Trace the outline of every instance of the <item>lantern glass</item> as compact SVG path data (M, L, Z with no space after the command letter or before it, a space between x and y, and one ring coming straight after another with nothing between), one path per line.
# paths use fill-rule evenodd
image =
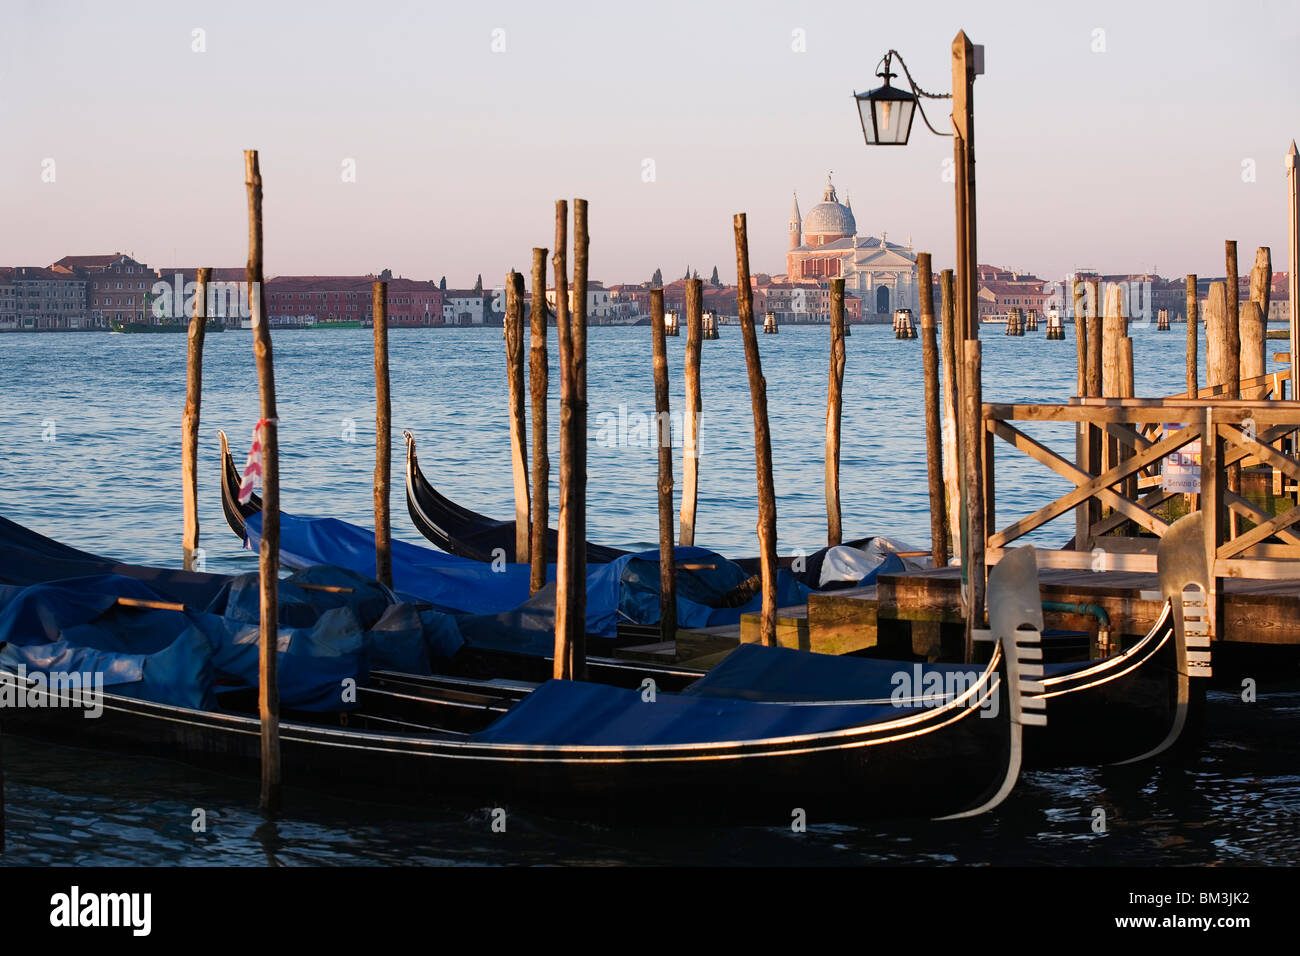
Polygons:
M907 91L892 87L886 80L885 85L869 92L856 95L865 140L868 145L904 145L908 141L917 103L915 95Z

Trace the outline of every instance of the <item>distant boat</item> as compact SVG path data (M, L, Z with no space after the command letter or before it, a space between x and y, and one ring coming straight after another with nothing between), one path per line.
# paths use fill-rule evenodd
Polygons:
M121 322L113 319L110 324L110 332L127 334L140 333L148 334L165 333L187 333L189 329L189 322L146 323L142 322ZM207 320L206 332L221 332L225 330L225 326L219 319L211 318Z

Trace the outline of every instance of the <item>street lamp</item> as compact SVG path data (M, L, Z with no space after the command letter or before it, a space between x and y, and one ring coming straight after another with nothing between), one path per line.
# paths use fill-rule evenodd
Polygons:
M891 52L885 56L883 70L876 75L884 80L883 85L866 93L855 93L865 140L868 145L906 145L919 99L915 93L891 86L890 80L898 75L889 71Z
M943 346L953 357L957 382L949 382L956 418L945 460L958 462L956 479L960 489L962 574L967 614L966 661L973 659L973 628L983 621L984 606L986 532L984 526L983 441L966 441L962 410L967 395L980 402L978 320L975 313L977 264L973 130L973 85L975 76L983 73L983 46L973 45L961 30L952 41L952 94L929 94L916 84L900 54L891 49L883 56L877 74L884 83L870 92L854 94L866 145L906 145L916 111L933 134L954 138L956 221L956 282L953 297L955 336ZM952 132L942 134L930 124L921 102L925 99L952 99ZM909 89L893 88L891 66L897 57ZM982 426L972 433L983 436ZM982 416L977 403L975 417Z

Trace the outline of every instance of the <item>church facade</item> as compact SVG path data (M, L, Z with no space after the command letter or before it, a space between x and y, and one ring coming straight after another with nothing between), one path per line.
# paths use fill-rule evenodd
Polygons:
M884 234L879 237L859 236L850 200L840 204L829 175L822 201L812 208L805 217L801 216L796 193L789 223L789 246L787 254L787 281L828 283L831 278L844 277L846 293L861 299L863 317L891 316L895 309L909 309L919 314L916 256L909 241L906 246L889 242Z

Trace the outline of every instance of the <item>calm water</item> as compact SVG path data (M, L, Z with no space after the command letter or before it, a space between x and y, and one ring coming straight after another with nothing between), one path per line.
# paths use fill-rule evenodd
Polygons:
M109 756L6 738L10 863L682 863L699 862L853 864L868 862L1121 863L1300 863L1300 691L1284 685L1248 705L1226 692L1211 693L1208 746L1197 762L1174 766L1031 773L1000 811L974 821L939 825L912 822L850 828L812 820L806 835L784 828L641 829L586 826L514 811L506 834L492 834L488 811L381 808L295 791L287 795L288 814L273 829L261 826L254 784L144 757ZM185 340L175 335L0 334L0 513L68 544L133 562L178 565L180 558L179 435L184 396ZM450 495L475 510L507 516L512 510L501 332L493 329L397 330L390 336L394 427L416 433L423 469ZM370 334L363 330L275 333L284 510L371 523L374 389ZM925 546L929 532L919 342L897 342L887 327L857 328L847 341L841 484L846 535L883 533ZM654 546L656 458L636 423L654 410L648 329L592 328L589 341L589 535L605 544ZM814 549L824 542L823 455L828 331L786 326L779 336L761 336L772 426L781 550ZM755 518L752 423L739 329L731 325L704 348L701 490L697 543L733 554L752 553ZM241 463L258 410L250 333L228 332L208 337L200 451L200 514L207 568L228 573L256 567L220 516L217 427L226 429ZM985 329L985 397L997 401L1061 401L1074 389L1074 342L1007 337ZM1183 388L1183 328L1166 333L1134 328L1138 394L1168 394ZM1046 469L999 450L998 509L1002 523L1033 510L1067 488ZM674 405L681 408L684 337L668 340ZM392 505L395 536L415 542L398 481ZM1029 431L1063 448L1073 446L1069 428L1047 426ZM1034 540L1059 545L1072 531L1063 521ZM1093 835L1090 816L1098 805L1108 812L1109 833ZM195 807L207 811L207 833L189 829ZM401 475L403 444L396 440L394 474Z

